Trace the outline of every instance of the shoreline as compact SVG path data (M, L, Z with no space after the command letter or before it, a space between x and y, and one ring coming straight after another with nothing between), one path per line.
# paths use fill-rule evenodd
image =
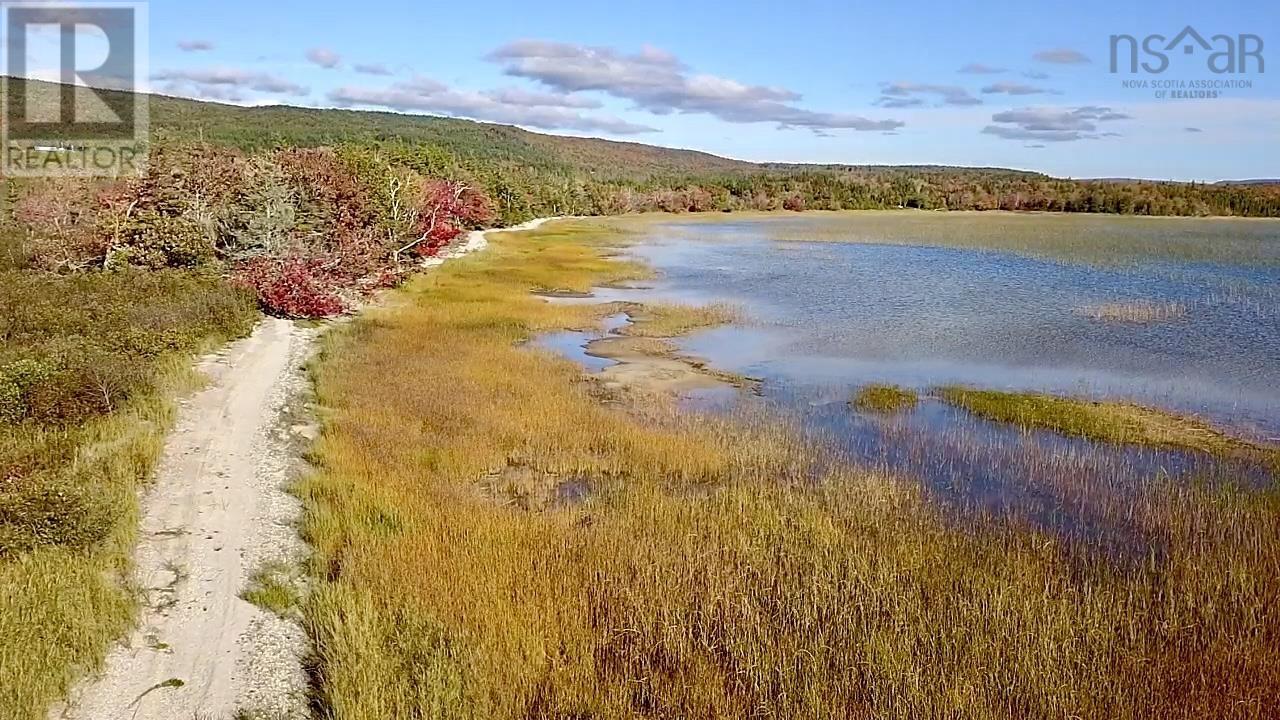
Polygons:
M742 716L764 706L786 717L822 717L838 706L927 712L963 692L982 703L1036 703L1082 716L1141 714L1163 709L1209 714L1224 693L1259 700L1280 682L1269 664L1271 635L1253 621L1276 608L1270 509L1247 495L1153 484L1131 505L1100 498L1102 512L1130 514L1167 543L1149 566L1115 565L1002 517L944 518L909 479L823 460L783 427L684 416L668 400L639 398L635 408L596 394L575 365L517 346L538 333L600 321L607 308L552 305L531 294L547 287L578 293L640 271L599 257L601 228L559 227L516 243L499 243L484 258L404 289L405 301L331 338L317 377L327 425L317 452L321 466L304 491L325 577L311 617L323 639L321 704L339 717L371 718L429 706L485 717L516 717L534 701L548 714L587 712L599 717L630 717L637 689L678 715ZM1226 568L1242 569L1230 602L1216 602ZM766 686L733 681L763 663L774 669ZM1180 603L1171 605L1160 592L1163 581L1178 582ZM1097 501L1090 487L1068 487L1077 505ZM406 681L406 668L433 673L428 684ZM419 392L423 386L449 387L448 396ZM1195 624L1186 622L1183 603L1197 612ZM1112 679L1100 689L1087 683L1100 676Z
M1141 221L1241 221L1280 224L1280 217L1265 217L1230 215L1151 215L1095 212L1079 212L1036 210L1009 210L999 209L983 210L969 209L877 208L828 210L815 208L797 211L787 210L741 210L723 211L717 210L674 212L658 211L637 212L612 215L591 216L595 219L660 218L689 218L706 221L740 219L781 219L803 217L836 217L846 215L900 215L923 216L995 216L1041 218L1069 218L1130 219Z

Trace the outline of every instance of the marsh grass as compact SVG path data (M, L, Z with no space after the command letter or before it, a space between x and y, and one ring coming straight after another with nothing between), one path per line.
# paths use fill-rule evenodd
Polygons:
M371 312L327 336L313 372L326 426L314 454L321 468L302 485L315 586L304 613L317 651L318 703L335 720L402 718L738 718L762 715L790 718L1269 717L1280 707L1280 668L1273 659L1280 632L1280 526L1273 498L1194 488L1143 495L1168 552L1128 570L1067 553L1056 539L1014 523L945 519L914 483L831 461L786 423L755 415L719 419L683 414L659 396L628 409L599 403L592 383L570 362L516 345L541 332L590 324L608 308L549 304L529 294L539 288L585 289L642 275L642 267L603 260L598 249L621 241L596 223L578 222L492 238L490 249L413 281L395 306ZM556 483L589 484L590 492L573 502L542 502ZM493 483L514 468L522 480L496 494Z
M1080 308L1076 313L1090 319L1102 322L1110 322L1143 324L1181 319L1187 315L1187 308L1184 304L1173 302L1132 301L1104 303Z
M636 337L667 338L683 336L698 330L740 321L742 317L741 309L729 304L718 303L701 306L692 306L663 303L648 303L628 307L628 314L632 322L619 330L620 335Z
M854 395L850 402L854 408L865 411L881 413L893 413L913 409L918 405L919 397L916 391L893 385L878 385L874 384L861 387Z
M1197 419L1131 403L1088 400L1035 393L986 390L949 386L936 390L940 399L984 419L1016 425L1025 429L1042 429L1102 442L1185 449L1220 455L1252 451L1265 453L1271 450L1232 437Z
M1280 266L1280 252L1274 239L1280 234L1280 221L1219 218L1166 218L999 212L851 211L778 218L765 224L770 237L775 240L809 242L857 242L898 245L917 245L1003 251L1033 257L1108 266L1163 259L1190 262L1211 262L1245 266Z
M612 218L610 227L627 230L669 226L664 232L705 238L698 226L751 221L770 239L782 243L831 242L943 247L1009 252L1024 256L1103 266L1118 266L1160 260L1220 263L1241 266L1280 266L1280 250L1275 242L1280 233L1280 220L1235 218L1153 217L1032 212L983 211L851 210L779 214L762 212L692 213L673 216L655 213Z
M174 415L173 398L200 383L190 366L192 355L248 331L257 314L252 301L216 280L175 273L140 274L126 273L64 278L21 272L0 273L0 434L0 716L17 720L44 719L46 704L63 695L75 679L100 664L111 643L129 628L141 591L129 584L130 561L137 522L137 491L153 470Z

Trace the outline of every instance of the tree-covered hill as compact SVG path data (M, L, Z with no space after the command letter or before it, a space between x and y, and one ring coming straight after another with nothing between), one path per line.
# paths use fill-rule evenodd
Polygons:
M510 126L441 117L382 112L276 106L246 107L163 96L151 96L151 127L163 136L184 139L203 137L206 141L249 150L282 145L319 146L355 143L403 142L436 146L469 164L516 164L549 171L579 172L609 178L641 178L657 174L753 171L759 166L701 152L590 138L568 137L536 133Z

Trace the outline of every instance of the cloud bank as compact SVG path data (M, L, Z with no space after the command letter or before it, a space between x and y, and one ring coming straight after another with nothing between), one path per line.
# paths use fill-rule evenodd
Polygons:
M1068 48L1056 48L1037 52L1033 56L1034 61L1053 64L1086 64L1092 61L1082 53L1076 50Z
M883 85L881 89L882 97L876 102L883 107L911 107L925 104L924 96L934 96L942 105L961 106L981 105L983 100L972 95L964 88L957 86L928 83L894 82Z
M220 95L238 94L242 91L247 90L271 94L302 96L309 94L309 89L285 78L266 73L233 68L208 68L204 69L181 69L163 70L152 75L151 79L158 82L167 83L166 87L175 89L190 86L195 87L203 96L213 98ZM233 99L229 97L221 97L217 99Z
M782 128L805 128L816 132L828 130L886 131L901 127L903 123L896 120L873 120L855 114L820 112L798 107L801 95L787 88L746 84L716 75L694 73L674 55L653 47L643 47L638 53L626 54L613 49L539 40L520 40L502 46L490 53L488 59L502 66L506 75L533 80L558 93L598 92L631 102L635 108L661 115L676 113L705 114L730 123L773 123Z
M1115 132L1100 132L1098 124L1130 119L1129 115L1101 106L1084 106L1075 108L1031 107L997 113L992 116L993 124L986 126L981 132L1009 140L1042 142L1068 142L1118 136Z
M377 89L350 86L337 88L328 94L329 100L343 107L360 106L386 108L399 111L436 113L485 121L520 125L544 129L563 129L624 135L656 132L655 128L630 122L614 117L584 116L579 110L590 106L591 101L559 94L537 93L509 89L481 92L456 90L429 78L417 77L409 81L395 83L388 87Z

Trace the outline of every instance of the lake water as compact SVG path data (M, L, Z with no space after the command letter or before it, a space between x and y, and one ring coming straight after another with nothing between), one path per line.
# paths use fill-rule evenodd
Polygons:
M1253 470L1219 467L1197 456L1140 449L1100 448L1091 443L992 425L932 401L893 420L854 412L846 403L857 386L890 382L923 391L952 382L984 388L1028 390L1135 401L1202 415L1253 439L1280 439L1280 222L1240 224L1219 220L1029 217L993 215L984 241L982 217L962 215L963 243L947 235L947 215L916 213L757 220L674 220L643 226L639 241L626 252L651 264L660 274L647 290L600 289L590 301L663 299L693 303L732 302L743 308L746 322L682 339L682 348L718 367L762 379L762 402L789 413L860 460L920 475L943 494L1002 508L1013 501L1053 526L1065 500L1042 476L1063 464L1110 487L1156 475L1219 472L1253 475ZM1178 307L1175 317L1143 323L1093 319L1089 309L1116 303L1155 303ZM559 335L562 351L578 357L589 336ZM1072 522L1088 524L1075 507Z
M769 221L668 223L651 228L631 252L654 266L662 276L653 289L655 295L694 302L730 301L747 310L747 328L720 328L690 339L685 346L718 365L783 384L844 392L851 385L885 381L920 388L949 383L1126 398L1208 415L1254 434L1280 436L1280 222L1270 225L1275 265L1259 266L1154 259L1111 266L1034 257L990 249L856 243L775 241ZM1087 309L1107 303L1171 302L1185 307L1184 317L1148 323L1101 321L1086 316ZM1221 221L1167 219L1172 233L1190 222L1232 230ZM1125 235L1131 219L1112 218L1115 235ZM787 236L803 234L790 219ZM1153 220L1143 219L1141 229L1148 233Z

